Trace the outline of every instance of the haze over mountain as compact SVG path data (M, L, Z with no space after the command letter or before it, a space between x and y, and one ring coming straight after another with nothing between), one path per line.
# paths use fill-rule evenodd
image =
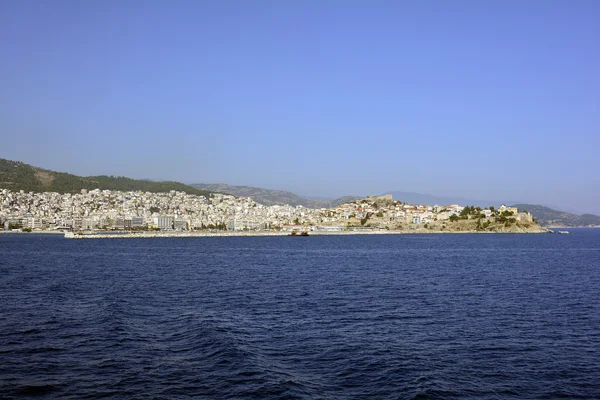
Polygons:
M468 199L460 197L438 196L416 193L397 191L381 193L379 195L391 194L395 200L413 204L444 205L458 204L485 207L493 206L497 207L502 204L517 207L521 210L527 210L535 217L542 226L563 227L577 227L600 226L600 216L589 214L579 214L556 210L543 205L525 204L514 201L497 201ZM324 208L333 207L362 198L367 196L347 196L336 199L326 200L317 200L304 198L288 191L267 189L255 187L241 186L235 186L224 184L192 184L191 186L204 190L228 193L243 197L250 197L259 203L266 205L284 204L301 205L311 208Z
M397 191L390 191L378 195L391 194L395 200L413 204L444 205L458 204L485 207L493 206L497 207L502 204L517 207L521 210L527 210L535 217L542 226L581 227L600 226L600 216L589 214L579 214L556 210L542 205L525 204L514 201L497 201L468 199L460 197L437 196L425 194ZM233 194L242 197L251 197L256 201L265 205L285 204L300 205L311 208L334 207L367 196L347 196L330 200L315 200L304 198L288 191L267 189L255 187L241 186L235 186L224 184L192 184L191 186L204 190L214 191Z
M330 200L317 200L304 198L288 191L222 184L196 184L188 185L174 181L160 182L145 179L139 180L118 176L94 176L82 177L66 173L52 171L15 161L0 159L0 189L20 190L37 192L52 191L62 193L75 193L83 189L103 189L129 191L136 190L153 192L182 191L193 194L208 196L212 193L226 193L241 197L250 197L259 203L266 205L300 205L311 208L330 208L359 199L367 196L347 196ZM600 226L600 216L589 214L578 215L535 204L514 204L517 208L529 210L542 226ZM445 205L455 204L487 207L491 205L498 206L501 202L479 201L456 197L443 197L424 194L395 191L381 194L392 194L395 200L414 204ZM511 205L511 201L503 204Z
M380 194L392 194L394 199L416 204L443 205L457 204L464 205L472 205L481 207L498 206L502 204L508 205L520 203L525 203L520 200L503 198L482 200L483 199L475 199L457 196L439 196L435 195L400 191L388 191ZM562 209L562 212L566 212L574 214L585 214L580 211L568 206L563 207L545 203L542 202L540 205L552 209Z
M516 204L512 206L519 208L519 210L527 210L533 215L541 226L550 227L600 227L600 216L591 214L585 214L579 215L562 211L555 210L545 206L528 204Z
M449 205L453 204L466 205L472 205L481 207L498 206L502 204L508 205L516 201L498 200L484 200L470 199L462 197L444 196L438 196L427 194L416 193L400 191L391 191L384 194L391 194L395 200L416 204L441 205Z
M257 202L264 205L283 205L288 204L294 206L300 205L310 208L331 208L361 198L356 196L346 196L335 199L326 199L320 200L304 198L291 192L282 190L276 190L246 186L236 186L224 184L197 184L191 184L192 187L213 192L219 192L232 194L239 197L250 197Z

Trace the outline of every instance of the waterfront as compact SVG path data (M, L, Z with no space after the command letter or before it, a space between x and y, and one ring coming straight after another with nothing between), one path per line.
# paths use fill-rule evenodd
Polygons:
M55 235L0 234L0 392L7 398L44 394L48 398L286 398L385 398L600 398L597 370L600 359L600 229L574 229L572 235L376 235L320 236L304 240L284 237L240 237L75 241Z
M171 232L176 235L185 232L229 231L242 232L292 230L342 231L366 228L376 230L397 230L494 231L529 232L541 229L528 211L502 205L497 209L492 206L486 209L464 205L415 205L393 200L391 195L375 196L349 202L330 209L313 209L300 206L279 205L265 206L249 198L237 198L231 195L215 194L208 197L173 191L166 193L146 193L138 191L126 192L96 189L91 191L83 190L80 194L47 192L41 193L14 192L0 188L0 225L7 231L18 229L33 231L53 230L84 231L130 231Z
M303 236L301 235L292 235L290 231L232 231L210 232L192 232L186 231L182 232L165 231L161 232L126 232L122 233L104 232L96 232L88 234L74 234L71 232L65 233L65 237L71 239L144 239L167 238L190 238L213 237L269 237L292 236ZM359 235L383 235L444 234L496 234L500 233L515 234L526 234L549 233L545 228L533 229L528 231L520 232L509 231L507 232L497 232L485 231L481 232L473 231L451 232L435 231L431 231L421 228L422 229L402 230L404 231L397 230L393 231L385 230L359 230L337 231L311 231L303 230L294 232L307 232L307 236L336 236Z

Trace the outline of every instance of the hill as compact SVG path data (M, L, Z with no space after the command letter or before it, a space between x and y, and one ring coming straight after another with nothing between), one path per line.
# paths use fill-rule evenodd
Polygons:
M589 214L584 214L580 215L556 210L541 205L523 204L516 204L512 206L519 208L519 210L528 210L541 225L547 227L581 227L600 226L600 216Z
M95 189L108 190L160 192L167 192L172 190L181 191L191 194L209 196L211 192L197 189L179 182L166 181L160 182L145 180L138 180L125 177L105 176L94 176L82 177L70 174L47 170L16 161L0 159L0 188L5 188L12 191L41 192L75 193L85 189L91 190Z
M444 205L458 204L461 205L473 205L481 207L498 206L502 204L509 204L517 201L482 200L480 199L471 199L459 197L443 196L438 196L411 192L395 191L389 191L381 194L391 194L395 200L405 202L411 204Z
M224 184L201 184L199 183L190 185L198 189L216 192L228 193L240 197L250 197L255 201L266 206L275 205L289 205L296 206L301 205L308 208L327 208L336 207L342 204L359 199L361 197L347 196L332 200L314 200L301 197L289 191L275 190L246 186L236 186Z

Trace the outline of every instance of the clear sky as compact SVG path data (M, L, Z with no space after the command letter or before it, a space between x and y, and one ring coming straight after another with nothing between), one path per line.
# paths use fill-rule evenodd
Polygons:
M57 1L0 0L0 157L81 175L109 174L160 180L247 185L291 190L302 195L330 196L375 194L395 190L482 199L508 199L547 204L600 214L600 1L461 1L257 1L129 1Z

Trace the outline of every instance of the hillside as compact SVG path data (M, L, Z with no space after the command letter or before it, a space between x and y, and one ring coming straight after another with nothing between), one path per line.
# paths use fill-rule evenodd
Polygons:
M36 167L20 162L0 159L0 189L4 188L13 191L23 190L27 192L43 192L48 191L62 193L74 193L84 189L93 190L93 189L129 191L166 192L173 190L186 192L192 194L209 196L211 192L197 189L179 182L166 181L162 182L157 182L146 180L138 180L124 177L106 176L96 176L82 177L66 173L51 171Z
M419 193L398 191L390 191L380 194L391 194L395 200L406 202L412 204L443 205L459 204L462 205L473 205L485 208L493 205L498 206L502 204L508 204L518 202L515 200L511 201L495 199L497 200L487 200L447 196L439 196Z
M541 225L547 227L581 227L600 226L600 216L589 214L584 214L580 215L556 210L541 205L523 204L515 204L514 207L516 207L520 210L528 210Z
M361 197L349 196L342 197L331 201L325 200L314 200L303 198L289 191L275 190L246 186L235 186L224 184L192 184L192 186L198 189L232 194L239 197L250 197L255 201L266 206L275 205L290 205L294 206L301 205L310 208L327 208L336 207L342 204L359 199Z

